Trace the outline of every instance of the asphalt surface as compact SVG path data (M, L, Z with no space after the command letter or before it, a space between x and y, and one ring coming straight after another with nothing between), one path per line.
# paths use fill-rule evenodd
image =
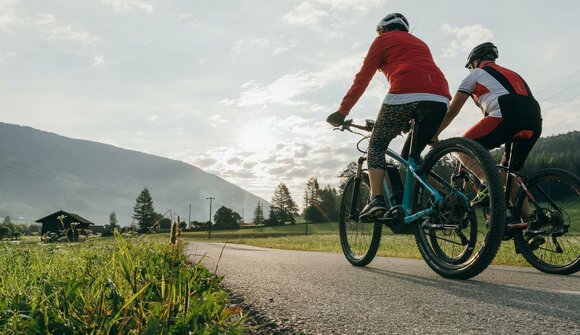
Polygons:
M233 299L244 304L252 311L250 315L257 325L248 333L259 334L496 334L580 334L580 275L564 276L548 275L531 268L491 266L478 276L466 281L444 279L431 271L423 261L417 260L378 257L365 268L351 267L342 254L278 250L231 244L194 242L185 247L191 261L199 261L204 255L203 264L220 275L225 275L223 286L232 293Z

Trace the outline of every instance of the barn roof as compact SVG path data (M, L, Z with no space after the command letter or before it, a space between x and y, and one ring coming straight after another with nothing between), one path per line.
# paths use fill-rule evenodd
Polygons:
M42 223L46 221L54 219L63 214L71 218L75 221L81 223L92 225L94 225L94 223L90 222L90 221L76 214L68 212L62 211L64 210L59 210L59 211L37 220L34 222L41 223Z

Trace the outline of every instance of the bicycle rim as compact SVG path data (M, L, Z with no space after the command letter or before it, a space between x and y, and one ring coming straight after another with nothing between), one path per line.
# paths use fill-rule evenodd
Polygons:
M421 169L424 174L429 176L428 180L438 191L445 200L438 206L434 204L434 197L422 186L416 184L415 212L429 208L436 208L435 213L424 218L416 224L416 241L423 258L433 270L444 277L460 279L468 279L480 273L491 263L501 243L505 222L505 203L498 171L489 153L477 143L468 139L453 138L442 142L428 154ZM464 168L457 158L461 155L471 158L478 169L482 170L489 187L489 196L488 203L483 205L473 205L469 202L475 198L480 181L471 171Z
M570 172L559 169L545 169L534 175L526 185L533 198L533 200L523 191L519 193L515 208L515 217L519 218L524 217L524 221L530 221L527 229L517 231L514 235L516 246L528 262L540 271L555 274L571 274L577 272L580 268L580 178Z

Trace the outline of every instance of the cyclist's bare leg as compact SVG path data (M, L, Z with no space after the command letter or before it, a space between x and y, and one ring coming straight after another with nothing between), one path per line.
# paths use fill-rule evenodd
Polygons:
M528 222L529 220L529 205L527 197L523 201L520 215L523 222ZM512 181L510 199L511 204L513 205L516 199L519 189L520 185L515 178L512 178ZM504 187L507 180L506 175L506 171L502 170L501 169L500 174L501 178L504 183Z
M373 197L379 195L383 195L383 189L382 184L385 177L385 170L379 169L369 169L368 171L369 175L371 192L371 197Z
M458 153L457 155L462 165L477 177L481 183L486 183L487 180L486 180L485 176L478 163L476 162L470 157L464 154Z

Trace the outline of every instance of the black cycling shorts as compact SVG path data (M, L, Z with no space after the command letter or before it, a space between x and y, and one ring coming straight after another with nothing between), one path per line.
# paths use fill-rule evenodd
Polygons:
M411 156L417 159L421 152L431 140L438 129L444 117L447 107L445 103L429 101L419 101L405 104L395 105L383 104L378 116L370 139L368 151L368 169L386 169L385 151L393 139L402 133L409 132L411 120L415 120L415 124L414 128L415 136L408 135L402 151L402 157L407 159L412 149ZM415 141L411 145L411 139Z
M529 153L541 134L542 130L542 119L534 117L529 118L517 117L509 117L499 118L487 116L481 120L467 131L463 136L475 140L485 148L489 150L500 147L504 144L504 150L501 165L507 166L511 156L511 170L515 171L519 171L522 167ZM511 151L513 136L521 130L531 130L535 133L532 138L518 141L513 153Z

